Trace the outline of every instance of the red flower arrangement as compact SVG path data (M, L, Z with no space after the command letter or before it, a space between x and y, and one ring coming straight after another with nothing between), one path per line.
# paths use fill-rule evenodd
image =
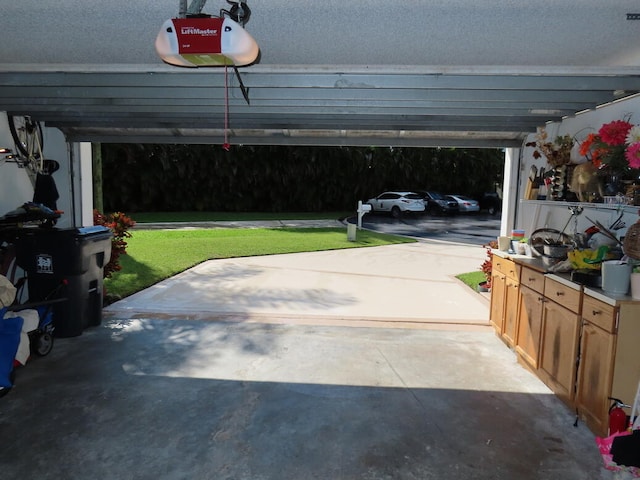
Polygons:
M598 132L603 142L609 145L614 146L624 145L626 140L627 135L633 126L629 122L622 120L617 120L603 125Z
M624 170L630 168L640 168L640 127L636 126L625 120L616 120L603 125L596 133L590 133L580 145L579 152L582 156L586 157L598 168L608 167L613 170Z

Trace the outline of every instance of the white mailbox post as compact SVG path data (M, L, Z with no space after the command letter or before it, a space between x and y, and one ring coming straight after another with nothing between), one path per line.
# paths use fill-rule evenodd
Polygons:
M362 229L362 217L367 213L371 211L371 205L367 204L363 204L362 201L358 201L357 212L357 229ZM348 222L347 227L347 235L349 241L356 241L356 225Z
M363 204L362 201L358 201L357 216L358 218L357 222L358 226L358 230L362 228L362 218L366 213L370 213L372 208L370 204Z

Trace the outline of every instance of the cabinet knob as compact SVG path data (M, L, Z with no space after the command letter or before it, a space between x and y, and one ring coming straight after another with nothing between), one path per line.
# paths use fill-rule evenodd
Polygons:
M557 291L556 294L558 296L564 296L564 292L560 291Z
M599 315L603 312L596 310L592 310L592 315L594 316Z
M534 278L530 277L528 279L529 282L533 282L534 280Z

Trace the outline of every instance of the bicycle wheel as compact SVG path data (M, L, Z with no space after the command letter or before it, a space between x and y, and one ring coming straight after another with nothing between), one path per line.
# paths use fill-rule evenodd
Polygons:
M8 120L10 131L16 146L20 153L30 159L34 159L38 160L41 155L43 147L43 136L41 126L39 122L32 120L30 116L16 116L8 114Z

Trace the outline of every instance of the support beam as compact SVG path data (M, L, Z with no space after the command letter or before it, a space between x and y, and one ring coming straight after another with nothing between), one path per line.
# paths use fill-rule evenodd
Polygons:
M505 148L504 178L502 196L502 214L500 232L500 236L510 236L511 230L515 228L515 221L519 196L519 167L520 149L512 148Z

